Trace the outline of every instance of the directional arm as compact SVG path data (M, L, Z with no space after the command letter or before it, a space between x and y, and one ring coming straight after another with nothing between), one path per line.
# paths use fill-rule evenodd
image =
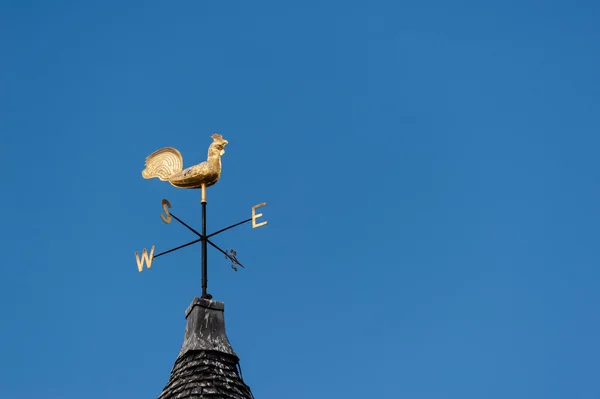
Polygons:
M200 238L183 245L182 245L167 251L165 251L153 256L153 258L154 258L170 253L175 251L202 241L202 238Z
M230 229L251 221L252 221L252 218L250 218L246 220L235 224L220 230L207 236L207 239L213 236L220 234L220 233Z
M170 215L184 226L194 233L200 237L203 237L202 234L199 233L194 229L181 220L172 213L170 213Z

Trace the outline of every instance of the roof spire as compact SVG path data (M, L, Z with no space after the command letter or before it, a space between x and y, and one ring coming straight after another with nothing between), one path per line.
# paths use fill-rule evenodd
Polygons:
M194 298L186 312L187 321L184 340L182 347L171 373L169 381L158 398L163 399L197 399L204 398L237 399L253 399L250 388L246 385L239 371L239 358L232 348L225 331L224 314L224 303L203 298Z

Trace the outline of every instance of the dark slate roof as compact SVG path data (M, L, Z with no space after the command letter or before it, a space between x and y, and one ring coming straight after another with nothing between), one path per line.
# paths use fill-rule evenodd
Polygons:
M184 342L179 355L171 372L171 376L159 399L198 399L202 398L223 399L253 399L250 389L244 382L239 369L239 358L232 348L226 335L224 320L224 303L202 298L195 298L186 312L187 321Z

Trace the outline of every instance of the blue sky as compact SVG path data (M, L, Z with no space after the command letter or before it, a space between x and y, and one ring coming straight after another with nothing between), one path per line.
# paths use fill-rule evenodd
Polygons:
M185 308L201 293L199 245L156 259L151 270L138 273L133 252L155 245L158 252L194 239L193 234L175 223L166 226L159 217L163 197L171 201L173 213L200 229L199 193L140 177L146 155L168 145L181 150L186 167L204 160L212 132L219 132L229 141L220 182L208 191L208 229L215 230L249 217L252 205L268 202L262 209L269 226L254 230L247 225L214 238L218 246L235 249L247 268L235 273L220 253L209 251L209 291L224 304L229 339L240 357L244 376L257 398L528 398L600 398L599 250L600 4L592 1L438 1L261 1L97 2L14 0L0 4L0 166L3 170L0 295L0 398L156 398L165 385L183 339Z

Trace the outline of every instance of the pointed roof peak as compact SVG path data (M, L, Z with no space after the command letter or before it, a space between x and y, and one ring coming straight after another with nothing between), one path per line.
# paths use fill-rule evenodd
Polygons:
M224 303L218 301L201 298L196 297L187 309L186 314L187 323L184 340L179 356L179 358L189 351L200 350L214 351L224 353L233 356L239 360L238 356L232 348L225 331L224 312Z
M253 397L249 387L244 382L239 369L239 359L232 347L226 335L224 319L224 303L204 298L195 297L186 311L186 327L183 345L171 373L170 379L158 399L210 398L235 399L252 399Z

